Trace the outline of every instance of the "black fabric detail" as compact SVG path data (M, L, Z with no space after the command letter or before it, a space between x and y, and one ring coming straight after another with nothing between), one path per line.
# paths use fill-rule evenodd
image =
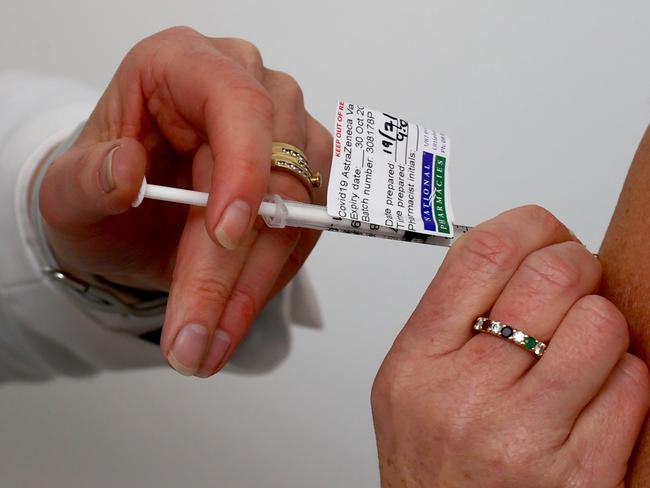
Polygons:
M162 330L162 328L160 328L140 335L139 337L143 340L157 345L160 345L161 336Z

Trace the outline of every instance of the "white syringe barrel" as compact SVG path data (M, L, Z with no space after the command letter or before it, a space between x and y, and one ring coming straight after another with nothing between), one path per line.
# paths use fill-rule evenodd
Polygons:
M269 227L282 228L288 226L338 232L397 240L417 242L442 246L450 246L453 242L454 238L450 238L428 235L369 223L360 221L333 217L327 213L326 207L292 201L284 201L279 195L268 195L262 205L259 213ZM455 237L468 231L469 227L454 225Z
M360 235L444 246L450 246L459 235L468 231L468 227L454 225L454 238L436 236L387 227L360 221L333 217L328 214L326 207L294 201L285 201L278 195L268 195L262 203L258 212L269 227L282 228L287 226ZM140 192L133 206L137 207L145 198L203 206L207 205L208 193L149 184L144 180Z
M331 225L332 219L328 214L325 207L293 201L285 201L278 195L268 195L264 200L260 208L259 215L263 217L268 227L283 228L287 226L308 228L322 230Z

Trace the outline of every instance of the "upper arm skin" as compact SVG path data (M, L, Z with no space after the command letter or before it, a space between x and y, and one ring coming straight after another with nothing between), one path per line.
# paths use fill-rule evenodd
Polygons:
M627 177L615 211L599 253L599 257L603 267L603 280L601 292L619 307L627 319L630 327L630 350L648 363L650 359L650 127L649 125L637 151ZM650 487L650 422L646 421L630 462L627 482L629 487Z

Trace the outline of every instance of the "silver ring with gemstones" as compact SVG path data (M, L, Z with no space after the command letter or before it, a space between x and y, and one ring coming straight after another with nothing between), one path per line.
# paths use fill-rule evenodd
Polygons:
M540 359L547 347L545 343L521 331L501 322L492 320L486 317L478 317L472 327L476 331L485 333L500 337L509 341L530 352Z

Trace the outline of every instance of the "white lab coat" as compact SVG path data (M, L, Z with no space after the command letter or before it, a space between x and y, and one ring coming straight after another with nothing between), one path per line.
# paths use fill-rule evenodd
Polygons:
M15 380L44 380L57 375L84 376L99 371L160 366L165 364L157 345L141 339L139 335L161 328L163 317L133 318L93 310L43 273L44 263L43 254L30 213L33 180L49 154L56 146L66 140L90 114L99 94L73 81L41 77L20 72L0 72L0 383ZM319 317L312 290L304 276L299 275L289 287L269 304L258 318L245 342L231 362L230 370L258 372L270 369L285 357L289 348L289 323L295 321L317 327Z

